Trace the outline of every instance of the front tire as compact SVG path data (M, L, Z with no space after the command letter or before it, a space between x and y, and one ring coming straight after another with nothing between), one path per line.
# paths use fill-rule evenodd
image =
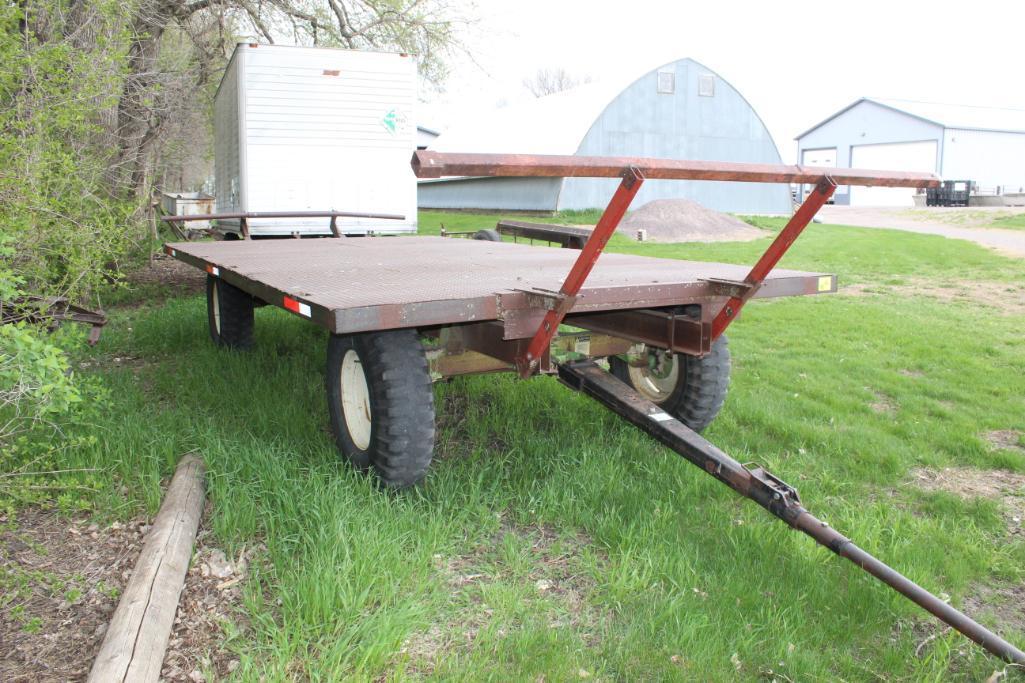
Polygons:
M434 396L428 365L417 333L412 329L354 335L331 335L328 346L326 385L332 432L338 449L353 466L362 471L372 470L385 487L396 489L407 488L420 482L426 474L433 455L435 432Z
M701 357L678 353L669 356L659 349L647 348L649 356L653 362L647 367L633 367L619 357L609 357L610 370L613 375L636 390L640 395L657 405L691 429L700 432L712 422L721 410L727 394L731 367L731 358L726 336L722 335L713 342L710 353Z
M217 346L240 350L250 349L253 344L254 316L254 300L251 295L217 277L208 274L206 286L209 331L212 340Z

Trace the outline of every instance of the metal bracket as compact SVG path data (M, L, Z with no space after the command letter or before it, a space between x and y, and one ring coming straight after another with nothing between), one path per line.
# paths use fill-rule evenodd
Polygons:
M531 290L521 289L513 290L521 292L525 295L526 303L529 308L534 308L543 309L547 311L554 311L563 315L571 310L578 297L568 295L550 290L536 288Z
M709 291L713 296L741 297L753 295L761 285L761 283L754 284L745 282L714 278L707 278L700 280L709 284Z

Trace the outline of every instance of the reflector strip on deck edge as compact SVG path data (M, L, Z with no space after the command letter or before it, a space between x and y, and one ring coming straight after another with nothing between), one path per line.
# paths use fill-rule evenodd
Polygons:
M283 298L283 306L285 309L301 315L305 317L311 317L311 309L309 305L298 301L285 295Z

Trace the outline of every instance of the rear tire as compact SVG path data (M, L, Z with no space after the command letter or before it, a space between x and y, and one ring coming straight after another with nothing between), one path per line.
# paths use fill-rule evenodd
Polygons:
M610 370L612 374L694 431L700 432L714 420L723 406L728 390L731 361L727 337L722 335L712 343L710 354L700 357L679 353L673 354L671 359L665 357L664 352L653 349L648 349L660 362L656 368L634 368L618 357L609 357Z
M326 387L332 432L339 450L353 466L362 471L372 470L386 488L403 489L417 484L425 477L433 455L435 432L434 394L427 361L417 333L413 330L396 330L355 335L332 335L328 345Z
M254 316L254 301L251 295L217 277L208 274L206 288L209 332L215 345L238 350L250 349L253 344Z

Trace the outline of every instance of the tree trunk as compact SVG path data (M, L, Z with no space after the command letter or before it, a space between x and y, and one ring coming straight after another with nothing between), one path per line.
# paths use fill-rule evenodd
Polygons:
M160 50L160 41L166 24L171 14L165 2L144 2L139 6L132 24L132 41L128 54L128 67L125 81L118 105L116 134L118 141L118 162L113 168L112 184L116 189L129 190L137 199L142 199L140 192L144 192L144 179L148 174L150 143L155 136L157 124L154 120L154 113L146 98L155 96L154 87L157 81L157 60Z

